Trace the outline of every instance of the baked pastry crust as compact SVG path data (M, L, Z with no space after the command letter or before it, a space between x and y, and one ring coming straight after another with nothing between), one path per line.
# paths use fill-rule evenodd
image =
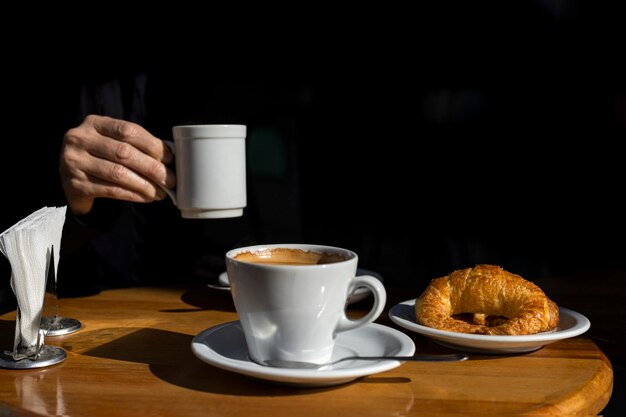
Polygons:
M429 285L415 303L415 314L417 323L430 327L442 330L467 333L493 335L526 335L556 329L559 319L558 307L537 285L496 265L478 265L473 268L468 268L454 271L446 276L432 280ZM468 313L474 316L471 322L459 319L459 315Z

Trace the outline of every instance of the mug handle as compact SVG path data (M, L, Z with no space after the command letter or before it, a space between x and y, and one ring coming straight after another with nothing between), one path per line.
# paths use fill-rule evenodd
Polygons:
M372 322L381 315L386 303L386 291L381 281L373 276L365 275L354 277L349 285L347 294L349 295L353 293L353 291L360 287L366 287L373 293L374 299L373 305L370 311L365 316L355 320L349 319L346 315L344 311L336 327L336 332L340 332L356 328Z
M171 189L168 189L162 186L160 187L166 192L173 202L175 206L178 206L177 199L176 189L175 188ZM175 149L174 142L166 140L162 140L170 149L173 154L175 154Z

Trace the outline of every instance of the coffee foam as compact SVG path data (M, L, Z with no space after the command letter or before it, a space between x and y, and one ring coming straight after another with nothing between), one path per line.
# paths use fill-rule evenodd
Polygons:
M310 265L336 263L349 259L348 256L337 253L332 253L326 252L320 253L312 251L305 251L301 249L283 248L267 248L269 249L259 250L252 252L242 252L237 254L234 259L244 262L280 265Z

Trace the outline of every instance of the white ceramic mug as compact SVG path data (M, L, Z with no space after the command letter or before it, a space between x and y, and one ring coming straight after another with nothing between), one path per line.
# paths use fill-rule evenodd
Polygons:
M322 365L331 359L337 333L356 328L372 322L381 314L386 302L386 293L382 283L373 276L355 276L358 260L357 254L348 250L329 246L298 244L274 244L245 247L231 250L226 255L226 262L233 300L245 335L250 358L260 364L277 363L284 361L310 362ZM345 309L349 295L358 287L365 287L372 291L374 300L371 310L363 317L353 320L346 316ZM284 250L287 256L298 260L301 253L321 258L308 264L295 264L277 256L278 251ZM269 259L283 264L265 263Z
M182 217L200 219L236 217L241 216L247 203L246 190L246 164L245 147L246 125L225 125L184 125L172 127L174 143L166 142L172 149L175 156L177 184L175 189L166 191L181 212Z

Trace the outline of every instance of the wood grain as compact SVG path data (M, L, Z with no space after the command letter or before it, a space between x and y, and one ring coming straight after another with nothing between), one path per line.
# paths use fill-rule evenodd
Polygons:
M297 388L274 385L215 368L197 359L190 350L191 339L202 330L217 324L237 319L229 293L196 287L188 289L166 288L138 288L107 291L94 296L60 300L60 315L80 319L84 328L73 334L46 339L47 344L59 346L67 351L67 360L61 364L38 370L0 370L0 414L24 416L47 415L110 417L135 415L156 416L316 416L357 415L361 417L418 415L425 416L521 414L526 415L596 415L609 402L612 386L612 369L609 361L591 340L583 336L561 341L529 354L505 356L472 355L469 361L458 363L406 363L390 371L365 377L347 384L326 388ZM12 346L15 312L0 316L1 341L5 349ZM449 351L416 334L409 334L415 340L418 351L441 352ZM386 316L381 316L379 323L395 327Z

